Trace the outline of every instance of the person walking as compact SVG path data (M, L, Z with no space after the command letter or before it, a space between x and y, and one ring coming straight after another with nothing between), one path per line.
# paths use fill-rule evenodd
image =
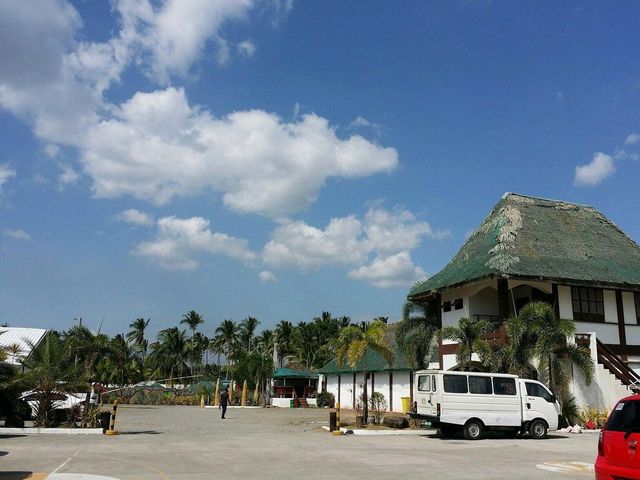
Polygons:
M220 395L220 405L222 409L222 414L221 418L225 420L225 415L227 408L229 397L228 389L226 388L225 388Z

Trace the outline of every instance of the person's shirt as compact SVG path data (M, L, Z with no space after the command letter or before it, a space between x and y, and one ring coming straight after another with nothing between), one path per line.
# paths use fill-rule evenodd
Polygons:
M220 396L221 405L227 405L228 401L229 395L227 392L223 391Z

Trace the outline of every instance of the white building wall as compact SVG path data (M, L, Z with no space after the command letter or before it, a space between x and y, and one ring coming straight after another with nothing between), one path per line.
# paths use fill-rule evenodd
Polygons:
M353 407L353 374L351 373L341 374L340 396L341 400L340 399L341 408L352 409Z
M393 371L393 400L392 411L397 412L402 412L402 397L410 397L410 388L409 371Z
M626 343L629 345L640 345L640 326L635 326L625 325L626 339Z
M326 391L334 395L334 398L337 403L338 399L338 375L328 374L327 375Z
M620 344L618 325L586 322L575 322L576 329L576 333L582 333L595 332L598 338L601 341L606 344Z
M617 308L616 300L615 291L611 290L603 290L604 309L605 319L605 323L618 323Z
M573 313L571 291L571 286L558 285L558 298L559 312L560 318L573 320Z
M585 331L584 333L591 333L590 349L592 358L596 364L596 369L593 381L588 386L582 373L575 368L571 388L576 400L576 404L580 407L588 406L601 409L606 408L610 410L620 398L630 395L631 391L625 386L612 374L601 365L597 363L597 350L596 343L597 333L592 331Z
M633 292L622 292L623 309L624 315L624 320L625 324L632 325L637 325L637 321L635 307L635 301Z
M389 403L389 372L375 372L374 379L374 389L371 391L379 392L384 395L385 400Z

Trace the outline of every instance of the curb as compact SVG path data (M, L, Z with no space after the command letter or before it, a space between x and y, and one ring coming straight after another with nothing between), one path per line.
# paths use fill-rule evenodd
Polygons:
M347 430L352 431L353 435L368 436L396 436L400 435L409 436L418 436L432 434L435 430L430 429L414 430L409 429L403 430L377 430L355 429L348 429L343 427L339 430L344 434ZM323 430L329 431L329 426L322 426Z
M228 406L227 409L261 409L264 407L260 406ZM217 406L207 405L203 408L214 409L218 409L219 407Z
M37 427L31 428L18 428L0 427L0 435L31 435L52 434L75 435L102 435L103 432L102 428L41 428Z

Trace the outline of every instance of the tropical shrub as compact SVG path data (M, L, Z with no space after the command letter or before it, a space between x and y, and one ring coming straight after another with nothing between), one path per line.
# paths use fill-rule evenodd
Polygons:
M385 412L388 406L387 402L384 396L381 392L373 392L369 397L369 407L373 414L374 418L374 423L379 424L381 423L383 413Z
M323 408L325 407L334 408L335 404L335 398L333 394L329 392L322 392L317 394L316 399L316 403L318 408Z

